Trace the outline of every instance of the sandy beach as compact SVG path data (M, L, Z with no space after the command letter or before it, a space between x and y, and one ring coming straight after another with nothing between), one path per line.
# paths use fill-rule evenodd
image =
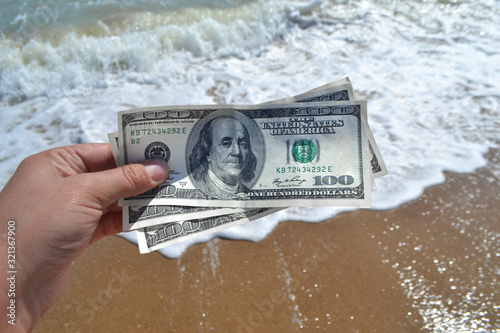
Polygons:
M136 246L119 237L109 237L91 246L76 262L69 288L60 300L40 321L34 332L295 332L404 332L455 331L500 332L500 293L498 281L500 274L500 185L500 159L498 150L491 150L487 155L489 165L470 174L447 174L445 183L428 189L415 201L389 211L362 210L342 214L330 220L315 224L296 222L281 223L266 239L258 243L217 239L191 247L179 259L168 259L156 253L140 255Z

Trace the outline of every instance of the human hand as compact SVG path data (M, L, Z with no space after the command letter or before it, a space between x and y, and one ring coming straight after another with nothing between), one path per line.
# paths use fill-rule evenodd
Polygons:
M16 260L16 326L8 325L4 318L0 323L0 331L31 331L39 319L59 298L66 288L75 259L92 243L107 235L112 235L122 231L122 218L121 209L116 205L119 199L145 192L164 182L168 176L168 167L165 161L148 161L143 164L132 164L116 168L109 144L82 144L48 150L26 158L0 193L0 244L2 252L7 249L7 223L15 220ZM5 310L8 287L6 278L1 277L2 295L1 307ZM0 259L1 276L7 273L6 256Z

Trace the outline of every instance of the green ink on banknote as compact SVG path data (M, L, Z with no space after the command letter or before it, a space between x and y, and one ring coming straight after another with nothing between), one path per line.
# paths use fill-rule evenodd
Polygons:
M296 141L292 148L292 155L295 160L300 163L309 163L316 157L317 151L316 145L310 140L306 139L303 139Z

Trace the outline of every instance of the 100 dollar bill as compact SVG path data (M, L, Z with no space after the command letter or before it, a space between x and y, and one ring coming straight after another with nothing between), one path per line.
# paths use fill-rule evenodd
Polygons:
M262 208L249 210L245 212L220 216L216 216L198 220L181 221L162 224L144 228L137 230L137 236L140 253L147 253L181 242L219 231L261 218L279 211L281 209L269 209Z
M120 157L122 165L150 158L162 158L170 163L170 176L166 183L144 194L122 200L122 205L173 205L246 208L302 206L369 206L371 202L370 191L371 186L368 145L365 127L366 101L301 103L249 106L214 105L204 106L178 106L147 108L118 112Z
M165 223L182 221L204 219L217 216L247 212L250 209L228 208L200 207L188 206L154 205L150 205L146 206L123 206L123 231L132 230Z
M160 206L152 205L146 206L126 206L123 210L123 230L131 230L163 223L196 219L242 212L244 209L227 208L205 207L173 206L163 205ZM333 101L356 100L353 88L348 78L344 78L293 97L277 100L267 103L280 104L298 102ZM118 132L108 134L109 141L112 147L116 160L119 155L118 148ZM378 163L373 163L377 158L372 149L369 150L372 154L372 172L380 176L379 169L374 167ZM371 132L368 126L364 126L368 135L369 147L376 144L374 139L370 140L370 136ZM121 163L117 160L117 164Z

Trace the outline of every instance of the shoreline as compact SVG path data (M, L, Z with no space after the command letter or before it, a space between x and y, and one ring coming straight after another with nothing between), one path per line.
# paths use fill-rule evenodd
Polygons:
M498 267L500 224L500 197L498 193L500 178L499 149L492 149L485 155L489 165L467 174L446 173L446 182L426 189L418 199L391 210L383 211L365 210L343 213L329 220L318 223L282 222L264 239L257 243L216 238L208 242L191 246L179 259L168 259L157 253L140 255L135 245L120 237L109 237L94 244L76 261L69 287L57 304L42 317L34 332L159 332L241 332L326 331L421 332L439 330L481 329L491 331L500 326L500 294L498 290Z

